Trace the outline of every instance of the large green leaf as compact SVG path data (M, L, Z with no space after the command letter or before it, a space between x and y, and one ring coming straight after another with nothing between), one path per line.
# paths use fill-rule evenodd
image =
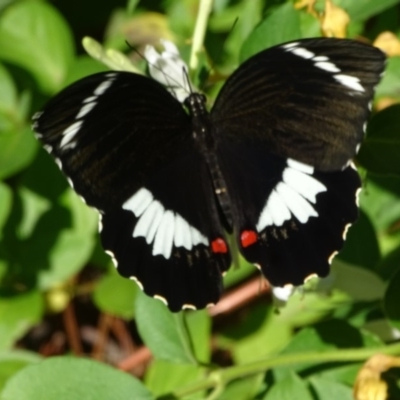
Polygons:
M14 83L10 75L7 70L4 66L0 64L0 85L1 89L0 94L0 113L8 114L11 118L13 111L17 104L17 91Z
M377 236L374 227L366 214L361 211L357 222L349 229L344 247L340 252L338 258L350 264L361 266L371 270L375 269L380 260L380 251Z
M47 289L66 280L82 268L90 257L95 243L95 235L97 220L97 213L86 206L72 190L67 188L65 180L49 156L42 151L31 166L22 176L16 193L12 211L3 232L3 241L0 247L2 259L8 263L9 284L17 283Z
M129 399L142 400L150 400L154 398L141 382L132 376L108 366L91 360L68 357L53 357L25 368L9 379L4 389L0 395L0 400L69 400L73 399L92 400L125 400Z
M307 383L303 381L300 377L293 372L290 373L290 374L272 386L272 387L263 398L263 400L291 400L295 399L308 400L313 400L313 397L307 387Z
M0 58L25 68L34 75L44 92L53 93L60 89L73 59L73 41L71 33L64 19L54 7L47 3L36 1L20 1L9 6L2 14L0 18Z
M400 300L400 289L399 291L400 283L400 270L399 268L390 281L385 294L384 299L384 308L386 315L390 322L395 328L400 329L400 306L399 308Z
M351 20L363 21L399 3L399 0L337 0L334 4L345 9L349 13Z
M39 321L44 311L44 304L41 294L37 291L32 291L23 294L5 297L4 296L0 297L0 350L4 350L8 349L30 328Z
M312 385L317 395L318 400L338 400L336 399L345 400L353 400L352 389L351 387L343 385L344 384L322 378L314 377L311 380Z
M32 133L29 127L0 132L0 178L6 178L18 172L28 166L32 161L38 148L37 142Z
M160 359L156 359L151 362L146 372L145 379L146 387L158 396L172 392L176 389L180 388L204 377L206 372L205 368L197 365L181 364L165 361ZM190 397L190 399L205 399L205 395L204 391L199 391L194 397Z
M12 193L9 187L5 184L1 182L0 183L0 239L1 241L2 233L2 229L11 209L12 201Z
M293 354L312 351L317 352L331 351L335 349L346 348L360 348L358 347L372 348L381 346L382 342L375 336L368 332L354 327L344 320L336 319L332 319L320 322L311 327L304 328L298 332L291 342L282 352L282 354ZM274 368L274 376L280 379L293 371L305 373L313 375L324 373L330 370L333 371L341 365L332 364L329 368L323 363L319 366L315 363L300 363ZM354 379L355 369L346 372L347 374L351 373ZM331 379L335 372L331 372Z
M190 338L182 320L183 314L172 314L167 307L160 301L152 298L146 295L142 292L138 292L136 303L136 312L135 312L138 329L142 339L152 352L155 358L179 363L197 364Z
M369 171L384 174L395 174L400 175L400 165L399 161L400 147L400 105L394 105L385 109L374 116L368 125L367 136L361 148L357 158L361 165Z
M18 371L22 369L29 364L36 363L42 360L41 356L35 353L21 350L12 350L8 351L0 352L0 393L5 385L6 381L11 377Z
M278 44L297 39L301 37L301 33L299 12L296 10L291 2L286 3L277 7L273 11L268 17L264 19L250 35L242 47L240 57L242 61L259 52L265 49Z
M376 92L376 97L385 97L383 96L394 98L400 100L400 56L395 56L388 58L384 76L383 76L382 80L378 86Z
M115 272L113 272L104 276L96 285L93 295L93 299L97 307L104 312L126 319L131 319L134 314L134 303L138 288L134 282L128 279L122 277Z

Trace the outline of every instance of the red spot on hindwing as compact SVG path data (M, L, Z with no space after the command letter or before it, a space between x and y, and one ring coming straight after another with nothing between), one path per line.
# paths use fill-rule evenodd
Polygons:
M221 238L217 238L211 242L211 248L213 253L227 253L228 251L227 245L225 241Z
M258 238L258 236L256 232L251 230L246 230L241 232L240 241L243 248L249 247L251 245L257 242Z

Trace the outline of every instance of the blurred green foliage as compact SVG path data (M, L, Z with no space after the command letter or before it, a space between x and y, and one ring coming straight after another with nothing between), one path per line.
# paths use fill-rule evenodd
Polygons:
M35 140L30 128L30 116L40 109L47 99L76 79L108 68L83 53L80 41L83 35L91 35L108 47L124 52L139 69L145 65L135 52L129 53L125 41L140 49L146 44L157 44L160 38L173 40L188 61L190 52L190 41L196 21L199 1L190 0L132 0L119 2L9 0L0 2L0 195L0 400L125 399L178 398L203 399L311 399L326 400L351 399L352 387L361 364L378 349L389 354L400 354L400 347L396 345L400 328L400 105L400 51L394 51L388 62L387 72L377 91L375 112L370 121L366 139L356 161L365 183L361 198L361 217L349 232L345 248L333 264L331 277L291 297L287 305L278 312L270 305L260 304L246 311L240 325L220 328L213 335L213 345L230 352L234 365L227 369L211 364L211 317L204 311L173 315L159 302L144 296L133 283L117 276L108 258L101 251L97 235L97 214L80 201L51 159ZM146 371L142 382L117 370L93 361L65 356L44 360L32 351L17 350L16 342L49 313L63 310L79 289L74 277L88 265L103 273L90 290L93 302L100 311L136 322L143 342L151 349L154 359ZM286 0L215 0L198 69L193 72L196 80L213 99L226 74L230 73L245 59L264 48L293 39L320 35L322 22L305 7L300 8ZM390 31L397 42L400 32L400 0L336 0L335 4L349 14L348 36L374 41L383 31ZM227 275L227 285L242 280L253 271L247 264ZM315 8L323 11L326 3L317 0ZM394 385L393 398L400 398L400 390Z

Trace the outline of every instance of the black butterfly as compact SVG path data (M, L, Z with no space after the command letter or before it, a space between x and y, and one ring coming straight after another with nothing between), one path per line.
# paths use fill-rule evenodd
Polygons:
M189 94L184 103L189 112L160 84L144 76L126 72L104 72L84 78L64 90L49 102L43 111L34 115L34 129L46 150L54 156L77 193L100 212L102 244L122 275L134 279L147 294L163 301L172 310L203 308L218 301L222 286L222 275L232 263L225 232L232 233L244 258L258 266L273 285L302 284L309 274L328 275L331 260L343 244L347 227L357 219L356 195L360 187L359 175L350 164L363 138L374 90L384 70L385 56L380 50L356 41L320 38L294 41L260 52L242 64L223 86L210 113L206 110L204 96L197 93Z

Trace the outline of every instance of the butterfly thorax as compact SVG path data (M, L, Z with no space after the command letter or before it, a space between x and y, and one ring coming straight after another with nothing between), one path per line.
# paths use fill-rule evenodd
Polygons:
M211 126L209 114L205 105L206 99L204 95L197 93L193 93L185 100L185 104L188 108L192 119L192 136L198 149L206 161L210 174L213 185L214 192L227 229L231 231L233 226L232 205L230 197L228 192L227 185L222 172L217 154L217 139L213 134L213 130Z

